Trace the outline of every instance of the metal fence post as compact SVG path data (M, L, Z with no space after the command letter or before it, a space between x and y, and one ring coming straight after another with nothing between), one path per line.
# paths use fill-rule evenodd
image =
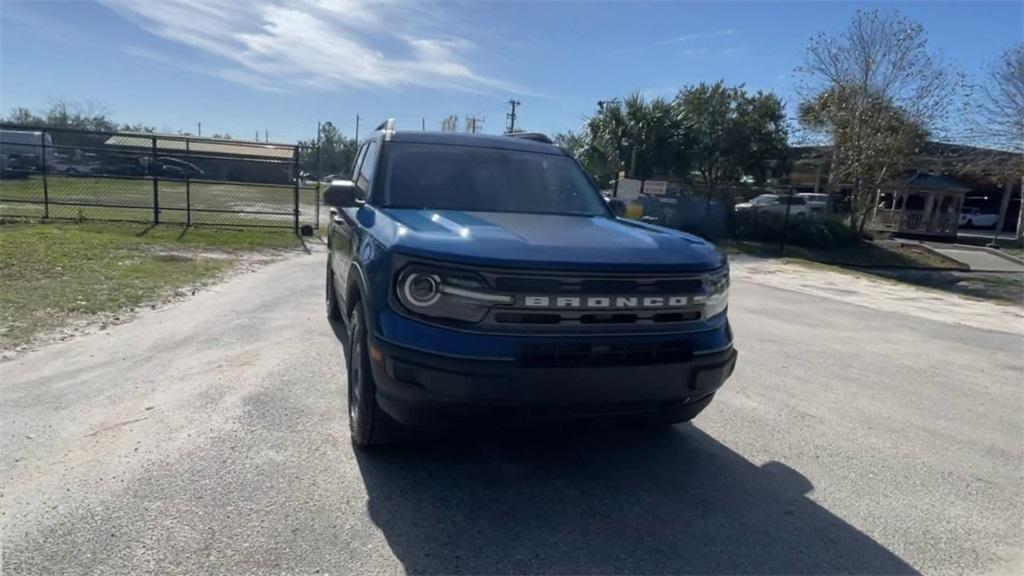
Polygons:
M49 219L49 205L48 188L47 171L46 158L47 154L46 147L46 132L40 132L41 136L41 167L43 183L44 201L44 219Z
M293 150L294 201L294 223L293 228L295 233L299 235L299 193L300 189L299 166L299 148L297 144Z
M317 230L319 230L320 209L321 197L321 180L322 176L321 171L321 163L320 146L318 141L316 151L316 206L315 210L316 216L316 222L313 227ZM318 139L319 141L319 133L318 135Z
M159 195L158 189L159 187L159 178L157 174L157 138L152 136L152 156L150 166L152 172L153 186L153 220L154 224L160 224Z
M779 252L783 253L785 248L785 244L789 221L793 195L793 188L790 188L787 197L787 203L780 238Z
M186 227L191 227L191 210L190 191L191 169L186 172ZM185 140L187 160L191 166L190 139Z

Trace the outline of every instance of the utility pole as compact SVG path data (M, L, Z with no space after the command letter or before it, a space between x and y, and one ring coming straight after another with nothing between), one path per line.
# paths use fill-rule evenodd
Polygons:
M510 99L507 103L510 105L511 109L507 116L509 122L506 133L511 133L515 132L515 126L517 114L516 110L517 106L521 106L521 102L514 99Z
M201 132L201 122L198 122L197 125L197 137L201 137L202 133Z
M425 131L425 117L421 117L421 130L424 131Z
M356 117L355 132L355 140L358 145L359 139L360 116L357 113Z
M259 140L259 132L257 128L255 131L255 134L254 139L257 143Z
M265 129L264 132L264 142L269 142L269 134L267 129Z
M466 115L466 132L471 133L477 133L482 127L484 119L483 117L479 118L473 115Z

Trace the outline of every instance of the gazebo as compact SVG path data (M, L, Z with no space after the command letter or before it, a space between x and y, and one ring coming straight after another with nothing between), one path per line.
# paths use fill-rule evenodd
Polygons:
M965 194L970 190L948 177L929 173L920 172L910 177L894 181L883 189L873 219L873 229L905 235L956 238L959 218Z

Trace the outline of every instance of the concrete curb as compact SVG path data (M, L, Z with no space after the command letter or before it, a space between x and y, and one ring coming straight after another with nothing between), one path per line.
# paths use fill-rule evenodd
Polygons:
M958 244L953 244L952 246L958 249L972 250L977 251L984 251L995 256L999 257L1024 267L1024 259L1021 259L1009 254L1007 254L998 249L986 246L982 246Z
M972 251L983 251L1002 258L1016 265L1024 267L1024 261L1013 256L1005 254L995 249L986 247L956 244L949 244L950 247ZM1024 273L1024 268L1020 271L1014 271L983 269L976 269L968 267L966 270L948 270L952 272L987 273L1014 274ZM937 249L923 242L915 243L915 245L941 257L959 262L947 255L943 254Z

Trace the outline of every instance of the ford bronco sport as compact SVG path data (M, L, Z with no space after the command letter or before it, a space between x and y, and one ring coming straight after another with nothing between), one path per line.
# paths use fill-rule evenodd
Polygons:
M357 445L381 444L398 423L415 428L448 428L462 422L621 415L656 424L687 421L703 410L732 371L736 357L726 313L729 276L726 259L707 241L681 232L618 217L575 160L545 138L395 131L390 120L359 148L351 181L333 181L324 193L324 203L332 207L326 280L327 314L347 328L348 404L352 441Z

